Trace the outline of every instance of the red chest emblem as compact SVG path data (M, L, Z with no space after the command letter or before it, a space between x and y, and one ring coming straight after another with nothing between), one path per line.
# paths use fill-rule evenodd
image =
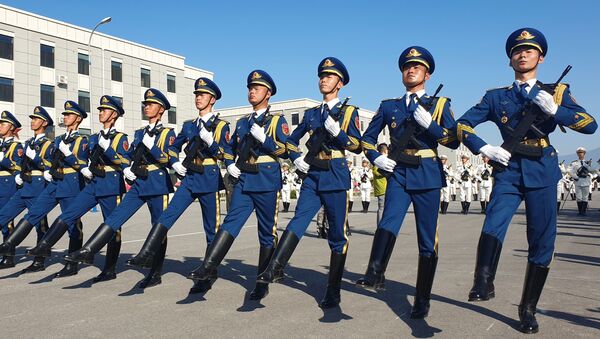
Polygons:
M123 143L123 147L125 151L128 151L129 149L129 145L128 141L124 141Z
M286 136L289 135L289 128L287 124L288 123L283 123L281 127L282 127L282 131Z
M169 145L173 145L174 141L175 141L175 137L171 136L169 139Z

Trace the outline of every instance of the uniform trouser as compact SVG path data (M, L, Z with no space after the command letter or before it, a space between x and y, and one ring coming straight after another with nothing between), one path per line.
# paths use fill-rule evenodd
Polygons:
M492 186L486 186L480 185L479 188L479 201L484 202L489 202L491 195Z
M360 189L361 195L361 200L364 202L370 202L371 198L370 200L371 192L371 188L362 188Z
M347 191L348 195L348 200L353 202L354 200L354 191L353 193L354 189L352 188L351 188Z
M31 224L38 226L41 220L45 218L49 212L57 206L55 205L60 205L61 211L66 211L68 207L76 201L76 196L64 197L56 197L57 184L49 184L38 196L33 205L28 211L24 218ZM69 237L73 239L81 239L82 235L81 224L75 220L71 223L67 223L69 226ZM46 231L37 229L38 233Z
M14 220L10 220L7 224L2 224L1 229L2 227L2 233L5 240L12 231L12 229L14 226ZM0 208L1 208L7 204L10 200L12 196L13 195L9 196L0 196Z
M493 188L491 199L487 208L487 212L483 227L482 232L491 235L503 242L508 227L514 214L522 201L525 201L527 228L527 238L529 246L528 253L528 261L536 265L548 266L552 260L556 235L556 221L557 217L556 198L556 189L554 185L540 188L527 188L506 183L496 183Z
M17 190L17 191L10 199L0 210L0 225L2 225L2 230L3 234L8 234L8 224L22 212L26 209L30 210L29 209L33 207L35 203L38 196L34 197L21 197L21 190ZM36 231L44 233L47 227L48 227L46 218L44 218L36 225Z
M99 203L104 221L108 217L120 202L121 198L121 195L101 196L96 196L94 192L96 183L87 185L68 206L61 214L59 218L69 226L69 234L73 234L74 230L71 228L76 228L78 220Z
M234 238L238 236L242 228L252 212L255 209L258 223L258 230L259 242L261 246L272 247L277 244L277 222L279 191L253 192L243 192L241 183L237 183L233 189L233 197L229 211L222 224L221 229L231 234Z
M382 218L377 227L388 231L397 236L400 230L409 207L412 201L416 222L417 238L420 256L430 256L437 255L438 244L437 239L438 216L440 201L440 188L421 190L408 190L396 180L392 179L387 182L385 205Z
M472 188L469 184L469 186L465 186L463 183L460 188L460 200L464 202L471 202L472 200Z
M383 215L383 212L385 204L385 194L377 196L378 205L377 214L377 223L378 225Z
M448 202L450 201L450 192L451 190L449 186L447 186L441 188L441 201Z
M287 190L283 189L281 191L281 198L282 202L287 203L289 203L291 199L291 190Z
M186 185L182 185L177 190L167 208L160 216L158 223L161 223L165 228L170 229L178 219L193 202L197 198L202 210L202 215L203 225L206 237L207 244L211 244L220 225L220 199L219 192L193 193Z
M104 223L110 226L114 231L118 231L127 220L132 217L143 204L147 204L151 215L151 223L153 224L157 222L161 214L167 208L169 201L169 194L158 195L140 196L139 189L135 183L128 192L124 196L121 202L106 219Z
M575 186L575 188L576 200L579 202L587 202L588 200L589 190L589 186Z

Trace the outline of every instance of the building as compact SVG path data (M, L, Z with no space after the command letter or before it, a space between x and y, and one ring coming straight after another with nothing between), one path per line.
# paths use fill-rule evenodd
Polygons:
M101 95L109 94L122 100L126 115L116 123L116 128L130 135L144 124L141 103L145 90L152 86L166 94L172 106L171 110L163 116L163 124L173 127L195 116L193 85L196 78L203 76L213 79L213 73L186 65L184 57L101 33L95 32L90 40L91 30L6 6L0 4L0 110L8 110L16 115L24 126L20 136L24 139L33 135L29 128L28 117L37 105L43 105L53 117L57 125L55 131L48 131L49 136L58 135L65 131L60 125L64 101L69 100L77 101L87 112L95 112ZM96 114L92 114L81 123L80 132L87 134L97 132L101 127Z
M302 119L305 111L310 108L320 105L321 101L305 98L297 99L274 102L271 103L270 112L276 114L283 114L290 128L290 133L298 126ZM234 127L237 120L252 113L252 107L248 105L238 107L218 109L221 119L228 121ZM360 108L359 111L359 121L361 133L364 133L375 112ZM355 166L360 164L365 155L361 154L354 154L352 155L348 154L348 158L352 160ZM379 142L384 142L389 143L389 133L386 128L380 136ZM301 141L301 150L306 153L307 149L304 145L308 138L306 135Z

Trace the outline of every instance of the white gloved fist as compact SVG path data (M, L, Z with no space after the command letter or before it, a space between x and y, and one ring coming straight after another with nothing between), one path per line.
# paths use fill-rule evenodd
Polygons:
M61 140L59 144L59 150L67 157L73 154L70 149L68 145Z
M100 135L98 141L98 145L105 151L109 148L110 144L110 140L107 138L105 138Z
M80 173L86 178L90 180L93 178L93 174L88 167L85 167L81 169Z
M241 175L241 172L234 163L227 166L227 171L232 177L237 178Z
M429 128L429 127L432 122L432 117L430 113L424 108L420 105L419 105L415 111L413 115L416 122L422 127L426 129Z
M553 96L546 91L540 90L532 100L537 106L539 106L542 111L547 114L552 116L555 115L558 109L558 105L554 101Z
M207 130L207 129L203 127L203 128L200 129L199 134L200 138L209 146L213 144L214 141L212 133Z
M20 186L23 185L23 181L20 175L21 174L17 174L15 177L15 183Z
M491 160L495 161L502 164L502 165L507 166L509 161L511 157L511 153L499 146L493 146L488 144L480 148L479 152L487 157Z
M36 154L36 150L28 146L27 148L26 146L26 156L32 160L35 158Z
M149 134L145 133L142 140L143 144L149 149L151 149L154 145L155 140L156 136L150 136Z
M298 170L304 173L308 173L310 166L308 163L306 163L303 156L301 156L294 160L294 164L297 169Z
M49 171L50 170L46 170L43 172L43 176L44 178L47 182L51 182L53 180L52 176Z
M387 155L380 155L374 160L373 164L380 169L387 172L393 172L395 167L396 167L396 162L393 160L388 158Z
M179 161L172 165L173 170L180 176L185 176L187 172L187 168Z
M333 137L337 137L341 131L341 129L339 123L334 120L331 116L328 116L324 123L325 128Z
M5 155L4 152L0 152L0 161L4 160Z
M256 124L253 124L250 130L251 133L253 137L257 140L262 143L264 143L266 139L266 135L264 131L264 128L255 123Z
M128 167L123 170L123 172L124 176L130 181L134 181L138 178L137 177L131 170L131 167Z

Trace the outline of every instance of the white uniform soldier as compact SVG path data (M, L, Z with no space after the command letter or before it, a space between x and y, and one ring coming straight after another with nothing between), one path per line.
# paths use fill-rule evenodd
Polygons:
M591 183L591 178L592 168L590 163L585 161L585 157L586 151L584 147L579 147L576 152L578 157L578 160L573 161L570 165L569 171L571 176L575 181L575 191L579 215L585 215L587 209L589 190Z
M456 176L460 179L460 196L462 208L461 214L468 214L469 209L473 194L472 193L472 180L474 176L475 172L474 166L470 163L468 154L462 154L461 159L461 164L457 166L456 172Z
M290 207L291 199L291 192L294 185L294 181L296 174L289 171L289 166L287 163L283 163L281 167L282 169L282 182L281 197L283 205L283 212L288 212Z
M355 189L358 185L359 180L357 176L357 171L353 165L352 161L348 159L348 161L347 161L351 179L351 186L349 190L348 191L348 213L352 212L352 210L354 199L354 191Z
M476 173L477 180L479 188L479 199L481 206L481 214L485 214L486 208L489 202L492 189L492 167L488 163L490 159L483 155L482 159L482 163L477 166Z
M448 162L448 159L446 155L440 155L440 159L443 166L444 175L445 175L446 186L441 188L440 211L441 214L446 214L449 204L451 192L451 188L453 187L452 178L452 171L451 166Z
M370 203L370 199L371 195L373 174L371 169L369 165L369 161L365 158L362 162L362 167L358 171L358 176L360 179L360 188L362 205L363 209L362 212L367 214Z

